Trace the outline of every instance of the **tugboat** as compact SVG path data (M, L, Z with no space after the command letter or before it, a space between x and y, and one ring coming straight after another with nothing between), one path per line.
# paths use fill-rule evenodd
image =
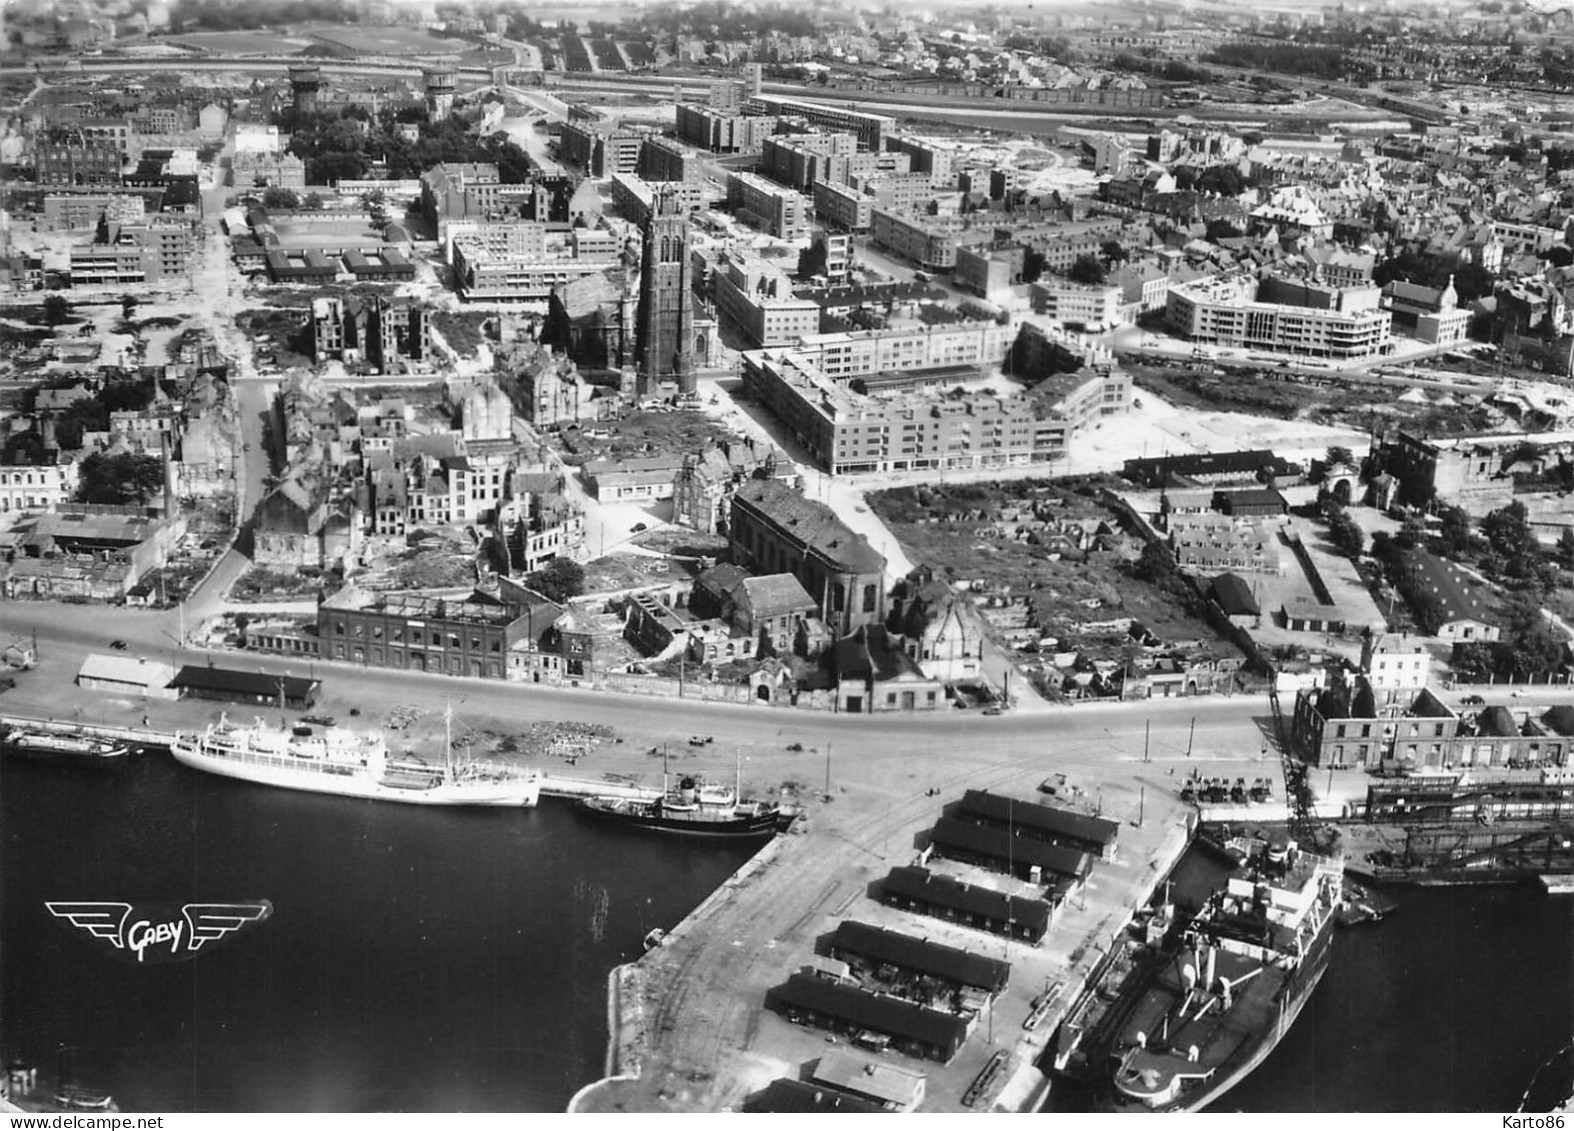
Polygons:
M781 810L776 803L738 799L738 783L730 788L705 783L693 776L681 777L676 790L669 788L665 769L662 796L650 801L622 797L596 796L584 798L580 804L582 812L656 831L698 836L766 839L778 832Z
M1224 888L1214 893L1172 946L1159 951L1123 991L1106 1030L1107 1103L1115 1111L1198 1111L1215 1102L1260 1064L1288 1032L1326 970L1343 881L1342 861L1302 851L1293 840L1263 847L1246 874L1229 877Z

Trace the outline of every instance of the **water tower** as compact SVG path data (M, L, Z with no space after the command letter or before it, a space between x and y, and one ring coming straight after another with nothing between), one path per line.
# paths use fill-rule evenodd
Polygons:
M288 71L293 94L293 104L297 116L314 115L319 109L319 96L322 82L320 69L313 66L292 66Z
M424 69L425 92L430 121L435 123L445 121L451 115L455 94L455 73L450 67Z

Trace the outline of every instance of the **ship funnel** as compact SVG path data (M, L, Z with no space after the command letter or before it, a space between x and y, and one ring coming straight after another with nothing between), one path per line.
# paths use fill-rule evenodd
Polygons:
M1189 992L1195 987L1197 980L1197 971L1195 966L1188 962L1183 966L1182 975L1186 990Z
M1210 946L1207 953L1206 968L1205 988L1210 988L1214 985L1215 979L1217 948Z
M1232 1006L1232 981L1227 977L1220 977L1220 990L1223 1008L1227 1012Z
M1138 1048L1146 1048L1147 1038L1146 1031L1138 1030L1136 1034L1136 1043Z
M1199 1058L1199 1048L1195 1045L1191 1045L1188 1050L1188 1061L1192 1063L1198 1062Z

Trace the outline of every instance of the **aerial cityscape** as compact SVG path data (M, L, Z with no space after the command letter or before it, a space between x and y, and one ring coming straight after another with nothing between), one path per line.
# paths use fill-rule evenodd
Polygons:
M1574 1087L1574 4L1540 0L1339 3L1141 0L852 5L670 0L527 4L507 0L21 0L0 7L0 1112L1569 1112Z

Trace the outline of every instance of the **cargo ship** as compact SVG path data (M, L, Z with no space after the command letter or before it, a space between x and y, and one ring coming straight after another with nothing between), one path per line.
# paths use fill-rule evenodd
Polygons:
M580 804L583 811L594 816L654 831L700 836L740 838L767 838L775 834L784 818L779 806L773 803L738 799L732 789L706 785L692 777L684 777L675 790L664 790L662 796L648 800L601 796L583 798Z
M1130 977L1110 1018L1104 1042L1108 1107L1122 1111L1199 1111L1220 1098L1260 1064L1288 1032L1325 972L1342 894L1343 862L1301 850L1293 841L1261 846L1245 874L1230 877L1181 931L1177 940L1162 947Z
M286 730L257 720L250 726L234 726L223 719L200 732L178 732L170 750L178 761L194 769L261 784L322 793L412 804L533 807L539 802L541 772L453 757L451 739L445 740L442 763L434 764L412 756L392 756L380 734L330 727L317 730L305 725Z
M682 776L675 790L670 787L664 756L663 788L660 796L650 799L604 796L586 797L579 803L582 811L593 816L655 831L697 836L741 838L768 838L791 820L776 803L740 799L741 781L741 761L737 768L734 785L730 787L708 783L695 776Z
M125 760L134 750L129 743L78 734L14 727L4 732L0 739L0 746L19 754L34 757L88 764L113 765Z

